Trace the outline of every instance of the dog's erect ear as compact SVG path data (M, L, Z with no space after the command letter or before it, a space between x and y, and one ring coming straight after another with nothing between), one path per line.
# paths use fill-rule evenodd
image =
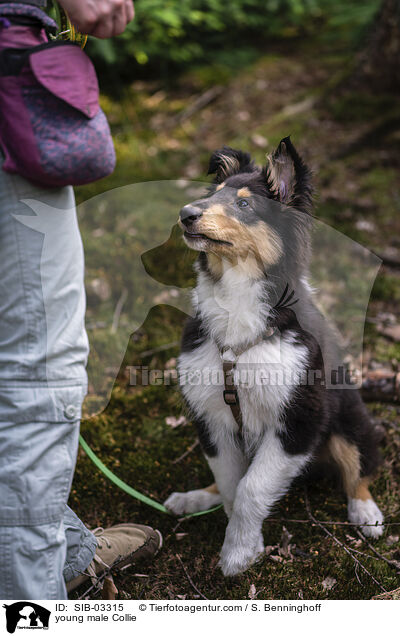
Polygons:
M243 172L253 172L255 169L254 165L249 154L241 151L233 149L225 145L223 148L214 152L210 159L209 166L207 174L215 174L214 183L221 183L228 177Z
M311 212L312 196L311 173L297 152L289 137L282 139L278 147L272 155L268 156L268 162L266 168L266 176L269 184L278 200L283 203L294 207L305 212Z

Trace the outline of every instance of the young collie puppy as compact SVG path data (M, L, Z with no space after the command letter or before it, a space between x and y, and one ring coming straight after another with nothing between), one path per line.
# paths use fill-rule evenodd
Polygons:
M215 478L215 484L204 489L172 494L164 504L176 515L204 510L222 502L229 520L219 562L225 576L234 575L247 569L264 551L262 523L296 478L318 461L328 461L338 466L348 501L349 521L360 524L366 537L379 537L383 531L383 517L367 487L378 464L377 439L366 409L357 390L344 373L334 336L313 301L307 278L310 253L311 205L311 175L289 139L284 138L263 169L255 166L248 154L225 146L211 156L209 172L216 175L209 196L186 205L180 212L180 223L187 246L199 252L195 295L197 314L188 320L184 331L178 368L182 392L197 430L204 453Z

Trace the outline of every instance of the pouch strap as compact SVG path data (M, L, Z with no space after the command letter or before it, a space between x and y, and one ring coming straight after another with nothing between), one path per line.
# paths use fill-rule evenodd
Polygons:
M12 4L24 4L33 5L39 7L46 8L47 4L47 0L13 0ZM0 5L3 4L9 4L11 3L6 0L0 0Z
M57 23L40 8L31 4L15 2L0 2L0 16L5 16L13 21L17 23L26 24L26 20L31 20L33 19L43 26L47 31L55 35L59 29Z

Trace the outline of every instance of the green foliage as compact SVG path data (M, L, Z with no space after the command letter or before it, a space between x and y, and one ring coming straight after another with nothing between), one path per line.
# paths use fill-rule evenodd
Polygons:
M221 62L229 66L247 62L258 48L265 48L271 38L287 38L318 31L323 25L334 32L357 28L370 22L379 5L379 0L370 0L360 3L356 0L332 2L328 0L233 0L228 4L222 0L139 0L136 5L136 17L121 36L112 40L91 40L89 48L92 55L107 65L116 65L127 73L142 66L149 66L163 76L169 70L184 67L194 63Z

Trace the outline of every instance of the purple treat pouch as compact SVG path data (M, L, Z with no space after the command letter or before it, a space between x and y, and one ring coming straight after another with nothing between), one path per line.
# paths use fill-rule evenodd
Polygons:
M3 168L6 172L16 173L36 183L47 187L85 184L109 175L115 168L115 152L107 120L99 105L99 90L95 70L90 60L78 45L62 41L56 41L38 45L28 49L6 48L0 51L0 141L5 157Z

